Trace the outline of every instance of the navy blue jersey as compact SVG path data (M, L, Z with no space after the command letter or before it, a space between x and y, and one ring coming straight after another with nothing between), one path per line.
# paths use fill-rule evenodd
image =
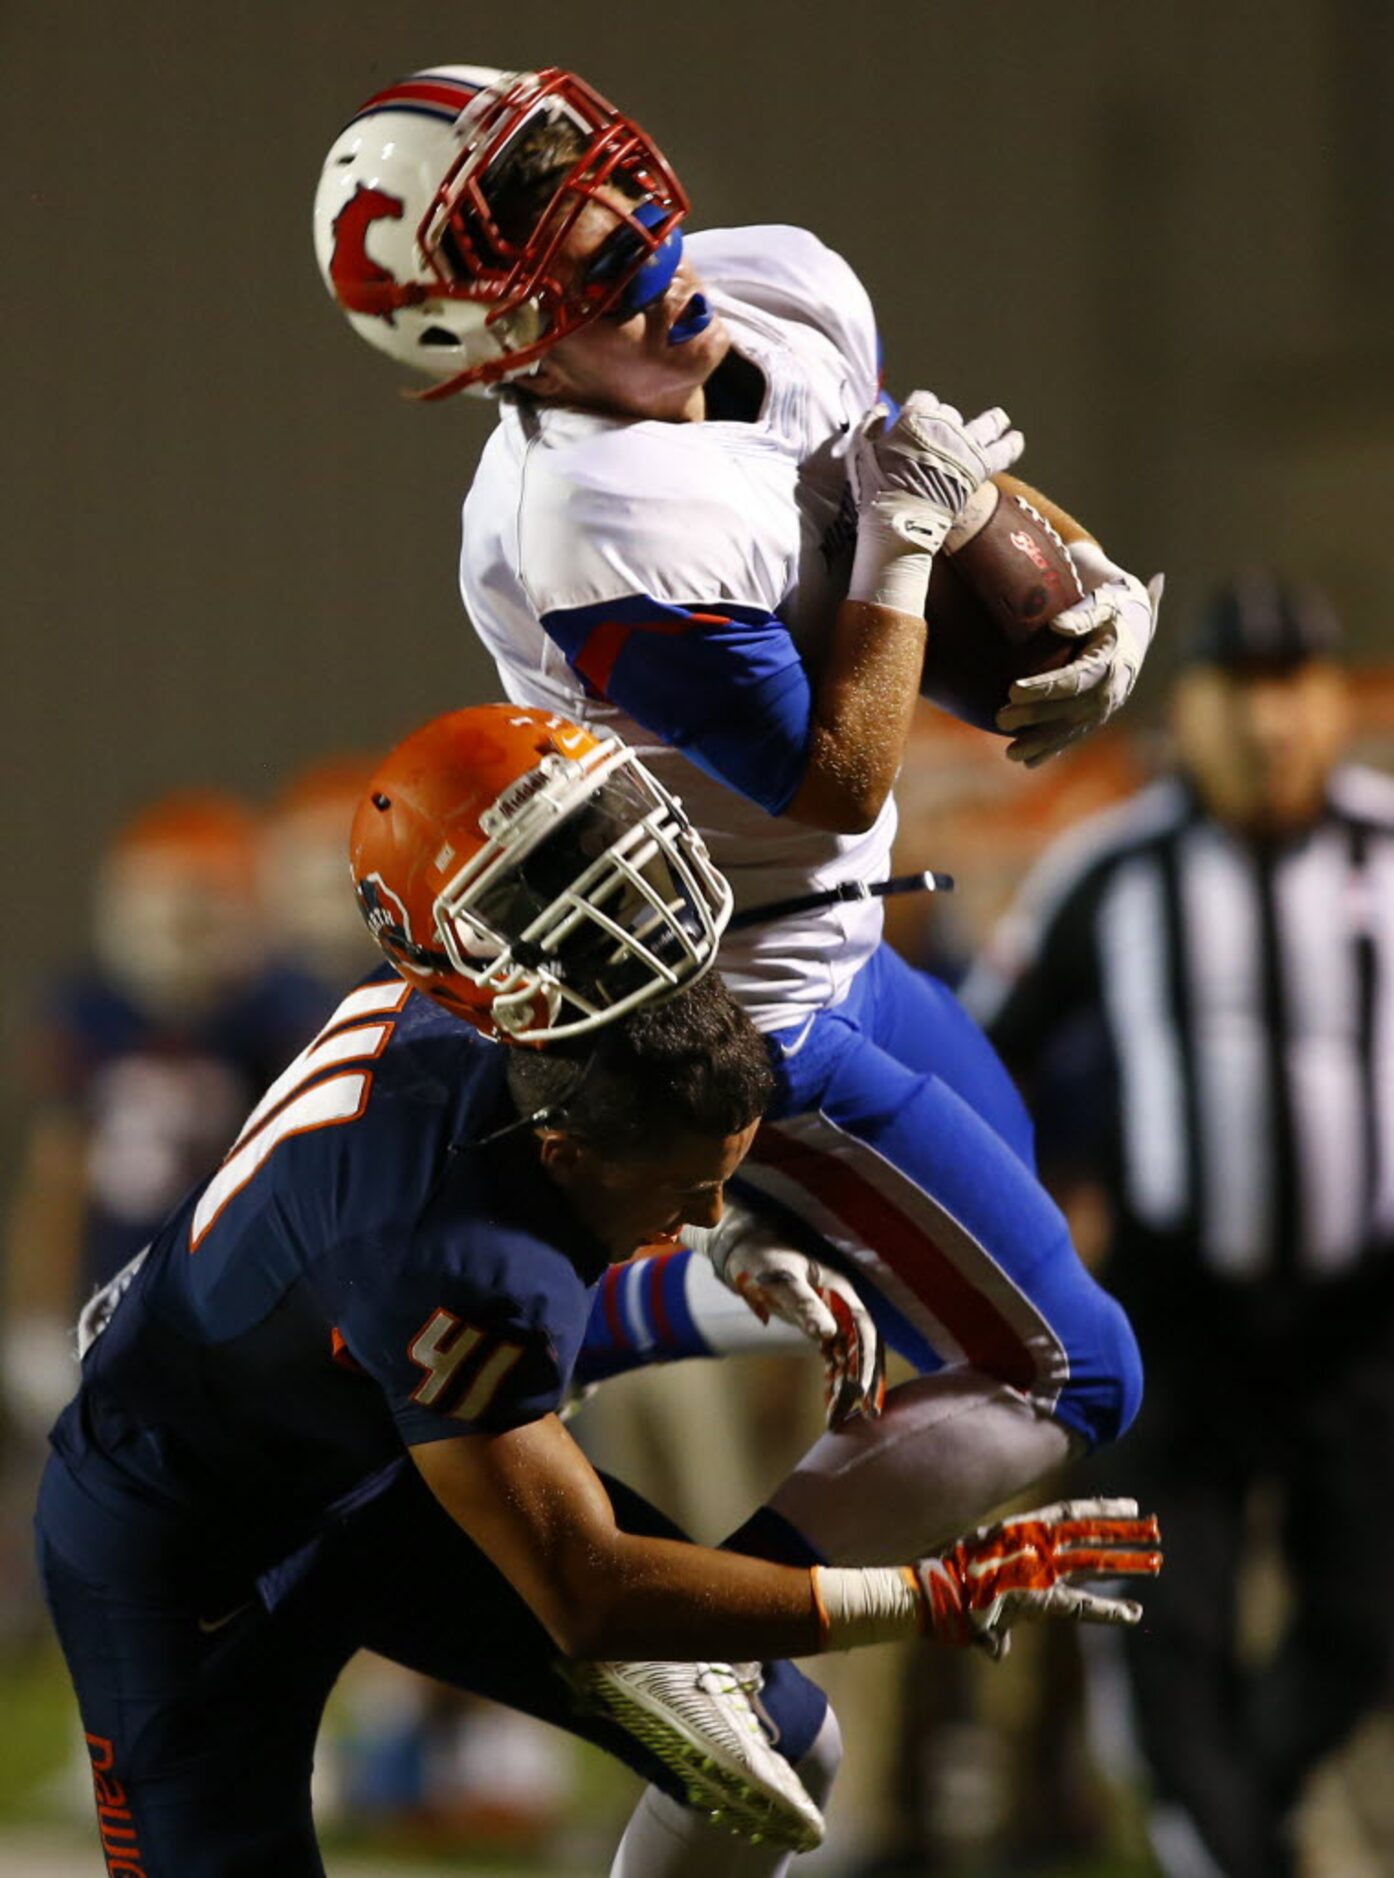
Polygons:
M294 968L275 966L228 990L211 1008L182 1023L143 1010L117 983L95 971L53 985L38 1013L30 1045L35 1100L60 1104L80 1116L85 1131L82 1290L107 1281L147 1242L184 1191L214 1166L238 1120L284 1063L316 1030L335 1000L316 980Z
M526 1129L480 1144L514 1117L505 1082L505 1052L409 989L385 967L346 998L320 1034L268 1089L217 1172L171 1216L84 1361L82 1389L54 1430L54 1444L75 1475L128 1509L133 1500L242 1569L261 1569L315 1533L325 1514L402 1458L404 1445L518 1426L554 1411L567 1385L589 1314L591 1288L609 1260L540 1170L535 1139Z

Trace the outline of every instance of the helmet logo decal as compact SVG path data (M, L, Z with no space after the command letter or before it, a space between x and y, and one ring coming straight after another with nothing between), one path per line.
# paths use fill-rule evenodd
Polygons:
M393 274L370 257L365 244L371 224L382 219L400 220L406 208L401 198L361 183L333 221L334 246L328 269L337 297L348 312L383 318L391 324L396 310L424 299L426 290L417 283L400 284Z
M408 911L400 898L382 879L381 874L373 873L358 881L357 892L362 912L375 941L405 965L420 972L450 970L450 961L444 953L420 944L412 938Z

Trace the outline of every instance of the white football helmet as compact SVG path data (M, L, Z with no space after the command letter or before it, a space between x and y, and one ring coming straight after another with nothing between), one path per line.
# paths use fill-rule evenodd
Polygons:
M370 97L336 139L323 167L314 209L315 246L322 277L358 333L377 349L441 381L420 396L430 399L467 389L480 391L529 371L556 340L619 306L635 312L666 289L681 253L680 224L690 205L675 174L647 135L578 77L555 69L510 74L483 67L447 64L413 74ZM493 212L491 187L516 140L540 122L571 126L578 154L523 229L505 234ZM555 258L577 219L593 203L612 215L616 227L579 278L559 279Z

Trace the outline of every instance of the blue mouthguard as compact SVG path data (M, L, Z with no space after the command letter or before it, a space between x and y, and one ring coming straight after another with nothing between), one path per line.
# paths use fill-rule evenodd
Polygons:
M696 292L673 323L666 340L669 346L681 345L707 329L713 319L712 310L704 294Z
M656 250L650 254L626 286L613 311L617 314L630 315L641 311L666 292L682 257L683 241L681 227L676 225ZM604 242L586 270L588 282L603 284L630 265L642 244L632 229L622 225ZM633 218L646 227L655 227L665 219L668 212L654 201L646 201L633 210Z

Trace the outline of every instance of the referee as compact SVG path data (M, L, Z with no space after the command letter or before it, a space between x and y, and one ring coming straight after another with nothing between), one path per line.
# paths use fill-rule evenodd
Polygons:
M1176 771L1063 838L1042 860L964 991L1017 1076L1037 1090L1074 1079L1070 1130L1092 1129L1114 1209L1109 1283L1131 1316L1143 1347L1149 1394L1117 1464L1163 1522L1169 1563L1127 1648L1141 1740L1154 1780L1153 1844L1167 1873L1279 1878L1293 1869L1290 1818L1306 1775L1388 1691L1394 1544L1394 779L1366 768L1338 765L1346 703L1334 618L1319 598L1257 576L1221 591L1202 620L1172 698ZM1283 1633L1259 1663L1242 1646L1237 1584L1256 1494L1275 1507L1293 1608Z

